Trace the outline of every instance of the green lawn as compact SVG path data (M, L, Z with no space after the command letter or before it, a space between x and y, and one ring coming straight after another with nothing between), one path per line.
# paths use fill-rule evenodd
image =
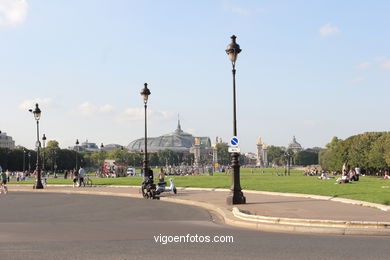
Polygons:
M327 180L320 180L316 177L308 176L303 176L302 171L292 171L291 176L276 176L274 169L254 169L254 173L251 173L251 169L241 169L241 185L243 189L267 191L285 192L296 193L311 194L340 197L366 201L388 205L390 205L390 180L384 180L374 177L361 177L359 182L355 182L346 184L336 184L335 179ZM179 187L225 188L229 188L231 184L231 176L224 173L215 173L214 176L205 175L187 176L174 176L175 185ZM142 181L142 177L127 177L123 178L93 178L93 185L140 185ZM71 180L60 179L50 179L48 184L72 184ZM33 181L22 182L23 183L33 183ZM281 168L277 172L282 173Z

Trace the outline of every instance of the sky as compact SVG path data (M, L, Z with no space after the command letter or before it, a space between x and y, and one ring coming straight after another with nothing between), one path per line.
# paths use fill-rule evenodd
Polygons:
M32 114L27 111L38 101L41 110L40 131L50 140L57 140L63 149L75 144L76 139L98 143L127 145L133 140L144 136L143 101L140 92L146 82L151 92L148 103L148 135L152 137L175 131L179 114L183 130L197 136L209 136L213 142L217 136L227 142L233 133L232 66L225 51L234 33L242 50L237 59L237 129L242 152L255 152L258 135L268 145L287 146L294 136L304 148L319 146L324 147L334 135L342 139L368 131L388 131L390 124L388 117L390 86L390 1L346 0L286 1L168 0L66 0L0 0L0 130L13 137L17 145L33 148L36 140L36 125Z

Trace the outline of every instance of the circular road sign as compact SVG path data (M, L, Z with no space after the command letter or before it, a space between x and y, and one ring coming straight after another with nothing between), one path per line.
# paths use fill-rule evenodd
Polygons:
M237 136L233 136L230 140L230 145L233 146L238 146L239 142L239 140Z

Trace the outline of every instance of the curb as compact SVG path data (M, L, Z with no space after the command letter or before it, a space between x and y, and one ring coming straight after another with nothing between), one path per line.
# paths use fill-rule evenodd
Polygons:
M365 234L367 230L371 231L379 231L381 235L390 235L390 222L384 222L362 221L351 221L329 220L304 219L292 218L272 217L252 215L247 214L242 212L236 207L234 207L232 212L234 216L243 220L261 223L267 223L285 225L305 226L314 227L331 228L335 228L342 229L345 233L351 231L357 234L358 229L363 229Z

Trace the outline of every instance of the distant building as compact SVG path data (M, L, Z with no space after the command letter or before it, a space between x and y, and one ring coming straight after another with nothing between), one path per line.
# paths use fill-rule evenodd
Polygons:
M128 149L118 144L107 144L109 145L104 145L103 150L106 151L111 151L119 149L122 147L127 150Z
M268 165L268 148L266 144L264 142L263 144L260 136L258 138L257 146L256 165L258 167L267 167Z
M295 136L293 136L293 139L288 146L287 149L290 149L295 153L303 150L302 146L297 142Z
M93 152L98 151L100 150L96 143L91 143L86 140L86 141L82 143L78 146L75 146L69 148L76 151Z
M10 148L11 149L15 148L15 141L13 141L11 136L8 136L5 132L1 132L0 130L0 147Z
M147 148L149 152L155 152L166 149L171 150L177 152L192 152L195 146L195 139L197 138L200 146L201 154L207 149L211 149L211 141L209 137L195 137L190 134L185 132L181 129L180 120L178 120L178 124L177 128L174 132L157 137L147 137ZM144 137L131 142L127 147L128 150L132 152L140 152L144 150L144 145L145 141Z

